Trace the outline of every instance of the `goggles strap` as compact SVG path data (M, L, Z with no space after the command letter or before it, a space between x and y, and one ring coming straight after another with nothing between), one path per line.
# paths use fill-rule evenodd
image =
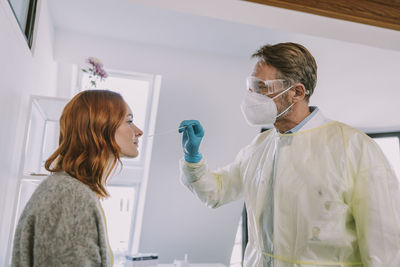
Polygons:
M293 87L293 85L284 90L280 93L272 98L270 99L274 99L280 96L289 90Z

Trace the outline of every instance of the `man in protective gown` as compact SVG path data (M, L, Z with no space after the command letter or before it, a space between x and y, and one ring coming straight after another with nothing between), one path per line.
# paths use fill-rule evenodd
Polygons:
M179 131L183 133L182 143L185 157L180 162L182 171L181 180L200 200L210 207L215 208L243 197L247 208L249 238L245 253L244 267L340 266L391 267L400 267L400 196L399 183L393 170L377 144L365 134L345 124L327 119L317 107L309 106L309 99L315 88L317 77L317 66L313 57L305 47L293 42L262 46L252 57L258 59L251 76L247 80L247 93L241 107L245 118L250 125L273 125L272 129L258 134L251 143L240 151L233 163L214 171L208 169L206 161L199 152L199 146L204 133L201 124L195 120L182 121Z

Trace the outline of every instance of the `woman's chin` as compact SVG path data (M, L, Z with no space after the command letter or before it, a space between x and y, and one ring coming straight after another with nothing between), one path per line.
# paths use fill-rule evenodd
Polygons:
M135 158L137 157L139 153L136 151L135 152L127 153L121 153L121 156L119 157L124 158Z

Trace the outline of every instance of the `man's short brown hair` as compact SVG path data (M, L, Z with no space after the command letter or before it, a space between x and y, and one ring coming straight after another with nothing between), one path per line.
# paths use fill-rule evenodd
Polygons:
M274 67L278 70L278 75L277 79L285 79L289 84L302 83L308 91L308 93L304 99L308 102L310 97L313 93L317 80L317 65L315 59L305 47L299 44L287 42L289 43L281 43L274 45L267 45L263 46L256 52L252 56L252 58L256 58Z

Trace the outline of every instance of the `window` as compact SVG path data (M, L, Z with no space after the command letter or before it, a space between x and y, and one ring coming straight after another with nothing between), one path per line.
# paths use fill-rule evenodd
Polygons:
M136 126L137 126L144 131L145 135L141 137L141 144L139 147L139 157L132 159L121 159L125 168L126 167L143 166L147 151L145 148L149 140L146 136L150 135L149 131L151 130L150 124L152 109L156 108L156 104L157 100L152 98L158 98L158 90L156 90L160 77L147 74L130 74L114 71L108 71L109 77L105 80L97 83L97 89L106 89L120 93L131 108L133 113L133 120ZM81 80L79 88L84 89L85 85L91 84L87 73L82 73L80 81Z
M107 189L109 193L112 197L102 201L102 206L105 212L110 245L114 252L114 253L119 254L129 251L130 238L133 237L126 233L130 233L133 219L133 213L136 208L137 201L136 197L138 193L138 187L112 186L108 186Z
M33 40L34 26L36 14L37 0L8 0L11 7L21 29L27 41L29 47L31 48Z
M120 93L131 108L133 113L133 118L134 124L144 131L146 127L146 118L148 114L148 106L152 104L148 102L152 88L152 75L130 75L113 72L111 72L106 80L99 82L97 88L108 89ZM123 159L125 165L132 165L132 162L140 162L143 157L143 146L139 146L139 157L132 159ZM85 72L82 76L81 84L85 85L90 83L88 76ZM145 139L143 135L140 142L143 143Z
M398 179L400 178L400 144L399 140L400 136L400 132L391 132L387 133L374 133L368 134L369 136L373 138L380 147L390 163L395 172Z
M144 134L140 139L139 152L139 157L132 159L121 159L123 166L108 182L107 189L111 197L101 202L106 216L109 241L115 257L116 264L128 253L137 253L140 235L142 218L147 180L148 168L150 161L152 143L152 139L147 137L152 134L154 130L155 116L157 108L160 82L160 77L155 75L120 72L107 70L109 76L103 81L97 83L97 89L106 89L120 93L132 110L133 114L133 120L136 126L143 130ZM79 88L85 88L85 85L90 85L89 74L81 72L78 80L80 83Z

